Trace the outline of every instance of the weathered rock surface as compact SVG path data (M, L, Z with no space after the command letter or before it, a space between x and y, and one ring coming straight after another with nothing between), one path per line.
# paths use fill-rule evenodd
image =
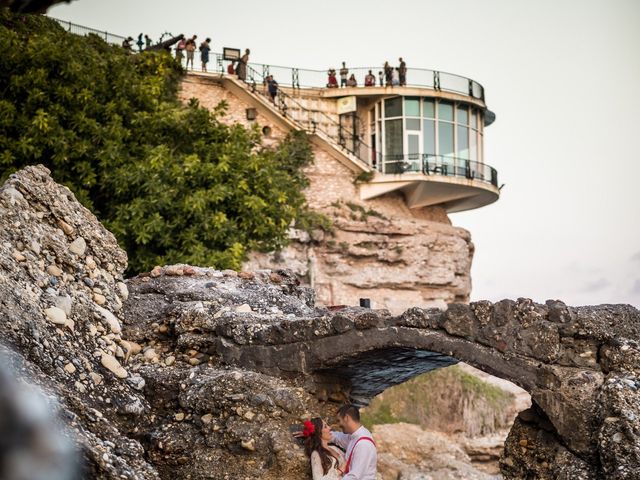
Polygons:
M416 425L404 423L375 426L372 433L377 440L379 456L378 468L383 480L395 480L399 478L409 480L492 480L500 477L482 471L471 466L471 460L469 456L451 436L436 431L423 429Z
M469 232L446 223L404 216L389 218L365 205L339 203L332 207L320 211L333 220L334 232L330 235L318 230L310 234L297 230L291 230L292 243L280 251L271 254L253 253L244 267L249 270L286 268L292 270L317 292L318 303L324 305L356 305L359 298L371 298L375 308L384 307L397 314L413 306L446 308L447 303L468 302L471 288L470 270L474 249Z
M13 176L0 190L0 340L25 360L22 374L60 402L59 409L82 452L87 478L302 478L309 472L301 450L291 438L288 427L313 414L332 414L336 402L351 397L364 403L379 391L429 369L463 361L522 386L532 395L533 409L521 413L508 438L501 466L505 478L634 478L640 468L640 382L640 312L627 305L571 308L556 300L543 305L524 299L449 305L447 310L413 308L400 315L354 307L335 310L315 306L313 292L299 286L296 277L287 271L224 272L181 265L158 268L121 284L127 257L107 230L41 167L30 167Z

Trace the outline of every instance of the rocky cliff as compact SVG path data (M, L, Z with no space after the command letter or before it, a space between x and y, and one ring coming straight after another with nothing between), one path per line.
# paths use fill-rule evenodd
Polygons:
M316 290L318 303L324 305L356 305L359 298L371 298L374 308L386 308L397 314L412 306L445 308L449 302L468 302L471 288L470 270L474 249L469 232L461 228L450 225L444 211L434 220L414 217L408 212L401 211L399 206L386 214L373 207L371 203L356 203L337 201L332 206L317 210L332 220L334 228L331 235L317 230L310 234L299 230L291 230L292 243L280 251L269 254L253 253L244 267L249 270L289 268ZM391 205L401 203L391 198L385 201Z
M20 378L39 386L49 398L59 399L56 409L81 455L84 478L262 478L267 479L304 478L308 469L301 450L288 433L290 427L313 414L332 414L337 402L350 397L365 403L376 393L426 370L463 361L519 384L532 394L533 408L520 414L508 438L501 466L505 478L634 478L640 468L640 312L629 306L569 307L556 301L541 305L525 300L449 305L448 310L412 309L400 315L353 307L332 310L314 305L314 291L299 286L296 277L287 271L234 272L180 265L161 267L123 283L126 256L114 239L67 189L54 183L44 167L30 167L12 176L0 190L0 338Z

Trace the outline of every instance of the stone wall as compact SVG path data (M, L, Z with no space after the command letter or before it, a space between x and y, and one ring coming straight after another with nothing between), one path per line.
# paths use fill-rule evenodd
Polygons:
M305 170L311 183L305 194L310 207L326 215L334 222L335 230L332 235L321 233L291 232L292 244L281 251L268 254L252 254L244 267L251 270L263 268L290 268L317 291L318 302L325 305L350 304L361 298L371 298L374 304L398 312L415 305L444 307L449 302L469 300L471 287L470 270L474 249L469 232L453 226L444 210L436 206L411 210L407 207L402 194L395 193L367 201L360 201L354 173L335 157L335 152L323 145L323 140L311 137L315 162ZM244 93L245 99L224 88L222 82L202 76L188 75L182 85L181 99L198 98L203 106L212 109L223 99L230 105L224 120L250 126L253 122L247 120L245 110L251 106L249 93ZM271 127L273 133L266 143L280 140L286 132L268 112L258 116L257 125Z

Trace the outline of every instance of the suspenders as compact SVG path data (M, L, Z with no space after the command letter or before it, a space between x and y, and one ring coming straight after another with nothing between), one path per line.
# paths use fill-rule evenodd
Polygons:
M345 465L344 474L347 474L350 470L351 461L358 443L363 440L370 441L375 447L375 443L372 438L368 437L360 437L355 443L351 451L347 461Z

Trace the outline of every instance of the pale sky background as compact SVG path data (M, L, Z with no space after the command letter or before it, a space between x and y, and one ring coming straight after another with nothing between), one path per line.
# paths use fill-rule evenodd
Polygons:
M319 69L337 65L343 60L354 66L378 66L403 56L409 66L446 71L471 78L484 85L488 107L497 114L497 121L485 130L485 161L498 170L500 183L505 183L499 202L481 209L450 215L454 224L470 230L476 249L472 271L472 300L529 297L537 301L558 298L569 304L629 303L640 307L640 0L397 0L390 2L352 0L308 2L298 0L244 1L79 0L49 9L51 16L118 34L136 37L141 31L156 39L165 31L212 37L214 52L225 46L252 49L251 62Z

